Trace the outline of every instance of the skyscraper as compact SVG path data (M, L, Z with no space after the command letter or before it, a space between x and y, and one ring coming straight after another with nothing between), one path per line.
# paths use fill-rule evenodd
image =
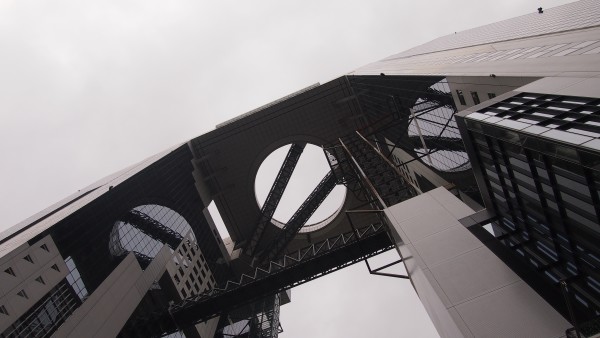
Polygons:
M100 181L7 231L2 237L2 286L7 285L0 300L3 335L77 335L94 332L98 335L146 335L182 331L189 336L232 333L276 335L278 306L288 297L284 290L393 247L398 246L412 281L442 336L533 333L560 336L574 319L587 320L597 315L593 231L596 224L594 166L586 161L593 155L595 99L594 78L598 65L598 8L589 0L448 36L364 67L325 84L311 86L218 126L215 130ZM272 218L298 157L308 142L323 146L331 170L285 225ZM289 143L291 147L262 208L257 205L251 181L268 153ZM335 186L343 184L349 191L341 209L323 222L307 225L307 221ZM562 145L567 135L583 142L569 148L515 150L516 139L532 140L531 134L551 145ZM213 201L217 206L232 237L223 243L206 208ZM579 157L572 175L564 173L565 165L554 166L564 151ZM589 187L587 194L557 180L564 178ZM511 167L513 157L527 164L528 168ZM492 222L492 233L482 231L479 225ZM524 321L530 323L526 332L513 328ZM527 191L542 197L537 208ZM537 178L541 169L548 172L547 178ZM495 309L480 318L483 309Z

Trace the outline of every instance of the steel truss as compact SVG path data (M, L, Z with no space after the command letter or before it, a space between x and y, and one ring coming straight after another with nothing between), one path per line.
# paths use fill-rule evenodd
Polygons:
M261 299L248 305L246 311L242 310L243 315L229 313L224 320L228 325L223 327L216 332L215 337L226 338L232 337L257 338L276 338L283 330L279 321L280 303L280 294L274 294Z
M335 177L330 170L315 188L290 219L281 231L278 236L269 249L262 254L263 261L270 261L278 257L309 219L333 189L337 183Z
M406 177L374 146L358 132L355 134L340 140L340 144L345 153L340 155L348 157L342 161L350 163L353 167L354 175L364 182L371 195L378 199L382 207L390 206L408 199L420 193L419 188Z
M444 77L389 77L373 76L365 78L351 77L349 80L354 92L358 93L357 98L361 111L367 117L369 124L359 131L369 139L379 144L392 143L385 150L386 156L391 157L394 150L400 148L447 179L454 180L453 172L469 169L467 158L457 127L454 122L454 116L457 111L449 88L441 90ZM445 177L446 172L449 176Z
M364 133L367 137L374 136L383 136L389 139L393 144L393 148L387 153L388 158L395 148L400 148L414 156L416 155L415 148L424 148L423 143L426 141L427 146L424 147L437 150L464 151L464 146L461 139L458 135L455 137L442 136L449 127L449 124L453 121L453 117L456 112L452 105L453 115L446 117L445 123L428 119L423 116L436 110L443 107L449 108L446 103L430 100L419 102L407 115L394 116L391 120L379 127L370 128L368 133ZM442 129L436 130L435 135L408 135L409 126L414 120L415 126L419 126L419 121L437 125ZM452 126L452 130L457 129Z
M277 338L279 333L279 322L280 298L279 294L274 294L276 295L266 297L259 301L259 306L261 310L254 315L251 321L251 327L255 333L253 336L261 338Z
M164 243L174 250L176 249L183 239L183 236L177 232L162 224L146 214L137 210L131 210L121 218L121 221L129 224L150 237L162 243Z
M252 236L245 249L246 254L253 256L258 245L259 244L265 229L270 222L278 205L301 155L306 145L305 143L301 144L296 143L291 145L289 150L275 180L263 205L260 216Z
M386 230L386 226L382 223L378 223L339 235L311 245L257 268L251 274L242 274L238 281L229 281L222 287L217 287L202 294L188 298L176 304L171 305L169 309L159 313L155 313L150 317L133 319L129 322L120 334L125 337L140 337L159 336L177 331L199 322L202 322L227 311L265 296L274 294L312 280L386 251L395 247Z
M324 148L325 154L332 172L336 179L337 183L345 185L348 190L354 193L356 198L361 201L368 201L368 197L366 196L365 191L361 184L359 177L356 174L352 162L345 152L343 147L340 144Z

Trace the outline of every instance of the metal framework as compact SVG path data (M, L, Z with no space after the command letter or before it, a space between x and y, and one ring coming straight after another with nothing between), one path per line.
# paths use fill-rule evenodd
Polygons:
M216 332L215 337L225 338L229 337L250 338L276 338L283 330L279 321L281 294L277 293L263 298L248 305L242 308L229 313L226 317L221 319L224 324L228 324Z
M365 195L365 191L361 184L359 177L356 173L351 159L347 156L343 147L338 144L324 149L325 154L332 172L336 178L337 184L341 184L345 185L347 189L353 193L358 200L367 202L370 199Z
M358 93L357 98L363 114L368 117L370 124L359 132L371 141L385 146L386 157L391 157L394 150L400 148L447 179L453 180L457 177L454 173L471 168L454 119L457 110L454 104L447 81L442 77L420 77L397 79L391 77L371 76L369 77L351 77L350 82L354 92ZM462 188L467 188L472 183L467 180L459 180Z
M134 255L140 264L140 266L144 269L148 266L149 266L153 259L153 258L139 252L135 251L134 250ZM123 258L127 255L126 254L122 256Z
M400 171L376 148L358 132L354 135L339 142L354 166L356 172L368 186L372 194L379 199L382 207L384 207L398 203L416 195L420 192L419 188L413 183Z
M405 108L408 112L404 116L396 117L380 127L369 130L366 136L377 136L377 138L385 137L391 140L393 147L389 152L388 156L392 153L395 148L400 148L412 155L418 155L415 151L416 148L435 149L432 151L442 150L461 151L465 151L462 141L455 126L449 127L453 120L453 116L456 110L453 106L449 107L445 103L434 100L425 99L418 102L411 108ZM447 108L452 110L452 116L445 116L443 121L437 116L431 116L434 112L441 108ZM416 132L416 134L411 134L411 132ZM414 128L410 129L413 124Z
M129 224L142 232L152 238L167 245L172 249L176 249L183 239L183 236L177 232L162 224L146 214L137 210L131 210L121 218L121 221Z
M436 102L441 106L445 106L449 108L454 108L454 102L452 96L446 92L430 87L425 90L425 91L420 93L420 97L429 101Z
M256 331L255 336L262 338L277 338L280 331L279 320L280 298L279 294L275 294L275 295L264 298L257 303L259 303L260 311L255 311L255 314L250 321L252 330L250 331Z
M286 224L270 248L262 255L264 261L270 261L279 256L282 251L286 248L289 243L297 234L310 218L336 185L336 178L330 170L319 183Z
M128 337L144 337L161 335L165 333L171 333L199 322L207 320L228 310L268 295L276 293L304 283L381 253L395 247L386 231L386 225L378 223L336 236L314 244L282 257L263 266L257 268L250 274L242 274L238 281L229 281L222 287L218 287L199 295L188 298L176 304L171 305L168 311L156 313L149 317L131 320L122 331L122 335Z
M387 277L391 277L403 279L410 279L407 275L391 274L392 273L380 272L383 270L387 268L400 263L403 262L403 259L399 259L392 262L384 265L380 267L373 269L371 267L368 261L368 259L365 259L365 262L370 274L374 275L378 275Z
M265 230L266 226L270 223L276 209L301 155L306 145L305 143L296 143L291 145L277 176L261 209L261 214L259 219L256 224L254 232L245 250L246 254L253 256Z

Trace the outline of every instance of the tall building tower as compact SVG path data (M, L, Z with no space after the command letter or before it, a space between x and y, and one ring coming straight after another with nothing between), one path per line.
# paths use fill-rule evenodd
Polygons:
M174 147L101 180L0 234L0 337L99 336L277 337L280 306L290 301L290 288L391 249L399 251L410 279L441 337L554 337L592 335L600 310L599 195L600 79L600 6L590 0L557 7L446 36L358 69L331 82L310 86L217 126L215 130ZM286 223L273 217L303 151L310 144L321 146L329 170ZM288 145L287 153L262 206L257 203L253 183L260 166L269 153ZM343 186L347 191L342 205L332 215L316 223L308 221L333 189ZM222 240L207 206L215 203L231 237Z

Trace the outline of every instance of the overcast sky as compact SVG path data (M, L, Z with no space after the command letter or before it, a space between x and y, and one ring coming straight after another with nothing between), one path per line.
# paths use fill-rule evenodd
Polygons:
M565 0L540 0L535 2L519 0L344 1L127 1L70 1L0 0L0 215L0 231L102 177L177 143L209 131L221 122L316 82L325 82L361 66L440 36L534 11L540 6L549 7L569 2ZM407 281L367 275L362 263L352 270L340 272L295 289L292 303L283 308L284 337L312 336L318 337L364 337L374 330L393 336L430 337L434 334ZM367 310L376 314L380 322L359 319L343 320L349 312Z

